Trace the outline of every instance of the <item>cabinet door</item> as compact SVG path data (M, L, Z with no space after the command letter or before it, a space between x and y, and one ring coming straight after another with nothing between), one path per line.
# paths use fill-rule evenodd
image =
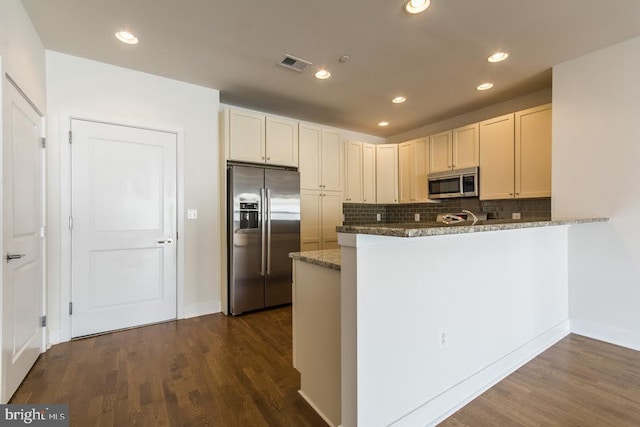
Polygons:
M240 110L231 109L229 113L229 159L232 160L260 163L265 163L265 116L261 114Z
M452 151L451 147L452 141L452 131L448 131L433 135L430 137L429 158L430 163L429 166L429 172L431 173L449 170L452 168Z
M320 127L303 124L299 124L299 161L300 183L301 189L316 190L321 189L321 180L320 157L321 131Z
M551 197L551 137L552 133L551 124L551 106L550 104L515 113L515 194L517 198Z
M321 201L321 234L322 238L321 249L334 249L339 248L336 227L342 223L342 213L341 192L327 192L322 192Z
M499 117L481 122L480 127L480 167L479 172L480 200L503 199L514 198L514 113Z
M362 203L362 143L353 141L347 141L345 148L345 166L345 183L344 200L347 202L358 203Z
M427 180L428 170L429 140L426 138L413 141L413 172L411 189L412 187L412 197L415 202L421 202L428 201L428 184Z
M452 131L452 168L457 169L479 166L479 124L478 123L456 129Z
M406 142L398 145L399 169L398 177L399 195L399 203L410 203L414 201L412 188L414 168L413 163L414 163L413 142Z
M282 118L266 117L266 163L276 165L289 166L298 167L298 122Z
M334 191L342 191L342 179L343 161L341 145L341 137L338 132L322 129L321 136L321 182L323 190Z
M319 250L321 243L321 231L320 227L321 219L321 192L316 190L301 190L300 195L300 210L301 208L300 224L301 251L314 250Z
M377 203L382 204L389 204L398 203L398 144L376 145L376 177Z
M376 203L376 146L372 144L366 144L362 143L362 157L363 201L365 203Z

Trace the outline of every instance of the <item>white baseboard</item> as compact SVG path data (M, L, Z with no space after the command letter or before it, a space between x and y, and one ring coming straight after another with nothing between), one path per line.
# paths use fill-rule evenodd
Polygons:
M570 325L567 319L533 339L480 371L409 413L392 424L395 427L434 426L441 422L471 401L566 336L570 333Z
M221 305L220 301L207 301L193 304L185 305L184 310L184 319L189 318L221 312Z
M637 331L633 331L614 328L609 326L593 322L577 320L571 320L571 332L580 335L617 345L635 350L640 351L640 335Z
M313 402L313 401L308 398L302 390L298 390L298 392L303 398L316 412L330 427L336 427L336 425L331 422L323 413Z
M53 345L58 344L62 342L61 334L61 330L59 329L55 329L57 330L49 330L48 332L48 336L47 349L48 349Z

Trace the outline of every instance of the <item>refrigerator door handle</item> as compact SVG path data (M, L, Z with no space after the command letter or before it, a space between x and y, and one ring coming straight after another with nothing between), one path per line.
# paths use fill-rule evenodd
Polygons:
M266 210L267 216L267 223L268 227L267 236L267 268L266 273L268 276L271 272L271 213L271 189L267 188L266 191L266 195L267 201L266 199L267 206Z
M260 192L260 199L262 216L261 221L261 270L260 272L261 276L265 276L265 262L266 242L266 238L265 215L265 189L261 187Z

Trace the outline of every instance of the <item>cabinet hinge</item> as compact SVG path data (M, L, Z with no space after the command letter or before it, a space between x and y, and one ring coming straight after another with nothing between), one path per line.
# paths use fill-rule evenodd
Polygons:
M72 231L73 229L73 219L70 215L69 220L69 230Z
M47 138L43 137L41 139L41 144L43 149L47 148L46 147L46 139Z
M71 144L72 144L72 131L70 130L68 134L68 143Z
M71 302L69 302L69 315L72 315L73 311L73 303Z
M40 321L41 327L46 327L47 324L46 319L46 315L42 315Z

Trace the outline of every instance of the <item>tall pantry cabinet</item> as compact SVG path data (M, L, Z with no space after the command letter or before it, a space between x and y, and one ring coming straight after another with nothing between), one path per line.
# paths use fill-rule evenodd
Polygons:
M344 161L343 146L340 134L334 130L322 128L314 125L299 123L299 165L301 193L301 222L300 226L301 244L301 251L338 248L336 226L341 224L342 212L342 196Z

